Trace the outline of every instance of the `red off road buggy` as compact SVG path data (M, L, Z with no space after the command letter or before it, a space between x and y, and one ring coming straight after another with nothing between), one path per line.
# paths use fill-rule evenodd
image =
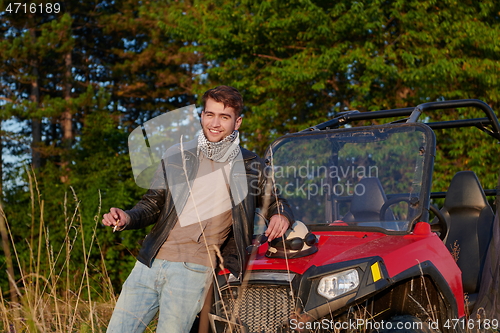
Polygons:
M500 325L498 318L479 306L482 301L478 296L498 289L487 275L495 258L492 247L497 246L498 222L488 199L496 195L496 190L484 190L473 170L456 173L446 192L432 192L432 178L436 147L435 131L470 126L483 130L495 144L500 140L500 126L496 116L488 105L478 100L460 100L428 103L413 108L368 112L346 112L331 120L301 132L284 136L275 141L268 150L266 157L273 172L277 190L288 200L301 226L287 235L286 241L259 244L259 236L251 250L252 256L246 276L241 282L225 270L219 274L210 315L211 331L216 332L456 332L495 331ZM468 107L484 111L485 117L441 122L427 122L435 111ZM387 124L355 127L355 121L403 118ZM432 201L444 197L444 204L437 209ZM308 228L307 232L299 230L304 225ZM255 230L258 236L263 230Z

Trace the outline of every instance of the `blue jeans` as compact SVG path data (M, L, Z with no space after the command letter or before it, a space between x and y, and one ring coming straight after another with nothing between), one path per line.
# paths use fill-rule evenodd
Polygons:
M169 332L189 332L197 314L202 308L212 275L209 267L197 264L170 261L154 259L151 269L137 261L135 266L124 284L107 329L107 333L142 333L159 310L159 319L157 329L158 333Z

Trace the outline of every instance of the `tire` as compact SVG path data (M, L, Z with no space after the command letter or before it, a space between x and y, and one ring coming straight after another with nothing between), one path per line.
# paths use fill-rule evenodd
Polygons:
M398 316L392 317L389 321L385 322L384 327L378 330L373 330L372 333L434 333L439 332L438 330L431 328L427 322L423 322L418 318L414 316L408 315Z

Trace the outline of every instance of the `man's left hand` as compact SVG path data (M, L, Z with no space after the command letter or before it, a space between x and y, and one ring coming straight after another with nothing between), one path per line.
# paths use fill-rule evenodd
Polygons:
M265 234L268 238L268 241L272 241L273 239L281 237L286 231L289 228L290 224L288 220L285 216L281 215L273 215L271 218Z

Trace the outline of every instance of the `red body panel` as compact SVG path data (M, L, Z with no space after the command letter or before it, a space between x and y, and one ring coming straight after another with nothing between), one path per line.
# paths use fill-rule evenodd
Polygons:
M262 245L257 254L249 263L248 270L254 271L263 270L289 270L298 274L302 274L313 265L318 267L338 262L342 262L376 256L382 258L390 278L395 276L414 266L426 261L431 261L448 283L457 301L459 318L464 316L464 307L461 277L461 272L447 249L438 236L430 232L429 223L421 222L415 228L414 233L407 235L387 235L382 233L372 232L330 231L314 232L318 237L318 251L314 254L305 257L294 259L271 259L266 257L267 245Z

